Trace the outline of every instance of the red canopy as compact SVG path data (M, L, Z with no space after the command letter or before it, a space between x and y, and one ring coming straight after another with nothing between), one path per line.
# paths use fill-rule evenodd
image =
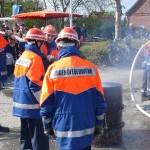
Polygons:
M62 18L69 17L69 13L65 12L51 11L48 10L45 10L41 11L31 12L23 13L10 16L13 18L28 19L39 19L44 20L56 18ZM82 17L82 15L77 14L73 14L73 17Z

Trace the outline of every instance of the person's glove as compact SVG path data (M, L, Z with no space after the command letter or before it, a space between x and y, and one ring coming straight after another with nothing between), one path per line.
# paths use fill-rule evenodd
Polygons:
M55 134L52 127L52 120L51 116L49 117L42 117L42 121L44 129L44 134L50 138L52 139L55 138Z
M57 58L51 55L47 55L47 60L51 63L52 63L57 60Z
M103 135L104 131L103 127L101 126L97 126L95 127L94 136L99 136L99 137Z
M5 32L5 36L9 37L13 35L13 32L10 30L6 30Z
M44 128L44 134L51 138L55 138L55 136L54 132L52 128Z

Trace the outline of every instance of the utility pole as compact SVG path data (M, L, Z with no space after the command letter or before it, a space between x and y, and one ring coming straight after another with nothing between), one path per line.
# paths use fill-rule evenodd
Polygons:
M47 9L46 1L44 0L44 9Z

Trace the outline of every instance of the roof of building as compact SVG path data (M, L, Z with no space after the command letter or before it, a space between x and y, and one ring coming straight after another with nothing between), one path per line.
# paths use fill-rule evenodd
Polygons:
M132 12L134 8L135 10L136 6L137 8L140 3L143 3L147 0L137 0L135 3L125 14L128 15L131 13L132 13Z

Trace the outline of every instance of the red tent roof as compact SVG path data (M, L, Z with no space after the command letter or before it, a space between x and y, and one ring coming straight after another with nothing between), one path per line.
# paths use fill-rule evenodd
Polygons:
M30 12L24 13L13 15L12 14L12 18L28 19L39 19L43 20L57 18L62 18L69 17L69 13L65 12L51 11L47 10L43 10L43 11ZM82 17L82 15L77 14L73 14L73 17Z

